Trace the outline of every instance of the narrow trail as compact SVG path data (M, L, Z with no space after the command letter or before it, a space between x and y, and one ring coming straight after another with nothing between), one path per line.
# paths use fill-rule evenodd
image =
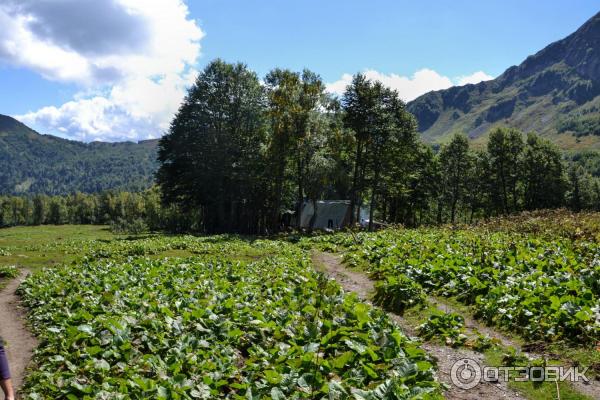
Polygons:
M427 299L440 310L447 312L451 312L459 314L463 316L467 332L471 332L475 331L493 338L497 339L503 347L512 347L518 350L523 354L531 359L553 358L547 354L530 351L523 351L521 345L516 342L504 334L462 313L451 305L447 304L443 299L432 297ZM581 381L571 382L571 386L578 392L595 399L600 399L600 381L596 379L591 379L588 383ZM570 366L573 362L570 360L564 360L563 365Z
M450 372L455 362L465 358L476 360L481 365L485 365L483 354L466 349L456 349L431 342L426 342L421 347L437 360L438 374L440 381L448 385L449 389L445 394L446 399L455 400L496 400L500 399L515 400L523 400L523 396L508 387L505 382L491 383L483 383L472 389L468 390L461 389L453 385L450 378ZM334 279L347 291L355 292L362 300L370 303L369 298L374 288L374 283L368 278L366 274L348 269L341 262L340 257L329 253L316 252L312 255L314 264L329 276ZM387 312L388 314L408 336L416 336L416 327L412 326L403 318L396 314Z
M25 278L30 271L22 270L21 275L9 282L7 286L0 291L0 336L5 340L5 346L10 366L13 384L17 393L17 399L21 398L18 391L21 387L23 382L25 371L31 359L33 352L37 345L37 341L27 328L25 324L25 311L20 305L20 299L15 293L19 285ZM4 399L1 393L0 398Z

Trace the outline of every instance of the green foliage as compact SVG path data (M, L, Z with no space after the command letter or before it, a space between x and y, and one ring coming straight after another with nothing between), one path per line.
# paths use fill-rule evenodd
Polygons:
M24 225L98 224L111 224L116 232L140 233L149 229L155 230L168 228L176 230L177 225L171 221L175 216L178 224L185 223L185 217L177 215L171 208L161 206L158 192L154 188L141 193L115 192L105 192L98 194L88 194L78 193L66 196L53 196L37 195L32 197L0 196L0 227ZM184 225L189 229L191 225Z
M455 347L463 345L466 341L467 337L464 333L464 320L462 316L454 313L450 313L436 312L431 315L426 322L418 327L419 336L420 336L427 340L430 340L434 338L443 340L447 345Z
M515 234L519 236L533 236L539 239L554 240L564 238L574 242L586 241L591 242L600 242L600 214L596 212L583 212L575 213L561 208L556 210L541 210L529 212L525 212L505 217L492 218L486 221L481 221L476 224L476 231L493 232L501 232L507 234Z
M572 116L568 118L560 120L556 127L559 133L569 133L579 137L590 135L600 136L600 116L594 113L591 114L582 116L578 115Z
M564 176L564 170L561 153L557 147L546 140L542 139L538 136L530 133L527 137L526 146L521 160L523 179L523 189L524 207L530 210L538 208L547 208L545 209L560 207L564 202L565 191L567 188L567 183Z
M472 305L476 316L487 323L518 333L527 340L566 341L590 347L600 339L600 310L598 306L600 269L596 260L600 244L584 240L587 236L561 237L544 235L537 237L511 229L495 232L482 228L457 230L447 229L387 230L372 234L363 234L358 241L348 240L348 234L325 236L319 240L331 240L346 249L346 259L353 264L367 268L373 276L384 280L401 275L417 283L427 292L437 295L456 298L465 304Z
M95 142L87 144L47 135L41 135L12 118L0 114L0 194L31 194L64 195L76 192L96 193L108 190L141 191L150 187L157 167L156 154L157 144L155 140L139 142L107 143Z
M264 90L255 74L242 64L230 64L217 60L212 62L200 73L181 106L167 134L160 139L158 156L160 163L157 178L163 202L175 206L185 213L194 210L201 216L196 222L209 232L253 231L265 205L266 181L262 175L266 126L264 116Z
M397 180L406 170L406 166L411 160L411 153L419 147L416 138L416 122L411 114L407 112L398 92L385 87L380 81L372 82L360 73L354 76L351 84L347 87L342 100L345 126L352 131L354 138L354 170L352 174L352 182L349 224L357 222L355 206L362 204L363 198L369 195L370 203L369 230L373 230L375 213L378 206L379 198L388 195L395 195L402 190L404 182Z
M568 160L577 165L581 166L593 176L596 177L600 177L600 152L591 150L569 153L566 156Z
M404 275L389 276L383 281L377 282L375 287L374 304L378 305L385 309L402 315L405 310L414 306L426 304L426 295L420 285Z
M47 269L28 278L18 291L30 309L30 321L42 344L35 356L36 369L31 371L26 383L26 395L31 398L81 399L104 398L163 398L298 399L302 398L335 399L368 398L387 399L441 399L441 387L434 379L432 365L423 351L401 333L385 314L342 292L337 284L314 272L306 254L293 245L271 241L247 241L224 236L197 238L187 236L91 243L82 252L89 255L88 261L68 267ZM160 252L165 248L191 248L198 256L187 258L165 258L152 261L143 256ZM230 258L250 251L258 252L248 261L234 261Z
M519 209L520 190L519 183L521 179L521 155L524 149L523 134L519 130L507 128L498 128L491 131L487 145L487 149L490 159L490 166L492 170L492 187L496 188L497 192L493 193L493 201L498 209L503 210L506 214L510 211L515 212ZM562 173L561 169L558 173Z
M528 357L527 357L512 347L510 347L503 353L502 358L502 365L509 366L522 366L526 365L529 361Z
M474 339L469 340L467 344L470 347L474 350L479 352L483 352L492 348L499 345L500 343L499 339L491 338L488 336L477 333Z
M14 266L10 266L0 265L0 278L14 278L18 276L19 274L19 270Z
M144 233L148 231L148 227L143 219L139 218L132 221L129 221L121 219L111 223L110 228L112 233L122 234L124 233L138 235Z
M318 167L323 166L323 158L327 153L322 151L317 155L318 151L325 148L326 135L319 123L323 116L319 109L328 108L329 99L325 94L325 85L318 75L306 69L301 73L276 68L267 74L265 79L268 108L267 113L270 118L270 136L266 163L274 168L266 174L273 180L272 195L273 206L270 217L273 229L277 229L278 216L284 197L283 189L286 182L286 167L291 171L292 181L296 187L296 215L300 215L306 192L311 182L306 179L307 172L316 163ZM330 169L326 168L322 170L325 175L319 184L322 192L329 175ZM315 186L311 186L311 198L317 200ZM300 228L300 220L296 219L296 226Z
M443 181L442 185L443 195L450 204L451 211L451 215L450 219L451 223L455 223L456 211L458 202L463 200L468 190L469 178L469 173L473 166L473 157L469 150L469 144L466 136L459 134L455 134L449 143L443 146L439 155L441 174Z

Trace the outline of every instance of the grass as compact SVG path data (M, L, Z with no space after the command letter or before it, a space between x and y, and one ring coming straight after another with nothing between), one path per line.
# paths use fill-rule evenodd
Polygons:
M559 398L557 395L557 387L555 382L543 382L539 384L531 382L516 382L512 379L507 385L522 394L524 398L535 400L555 400ZM437 308L430 304L424 307L415 307L406 311L402 317L411 325L415 327L421 325L432 315L436 312ZM565 348L558 353L558 346L556 346L559 357L570 357L570 359L581 359L581 365L591 365L593 361L600 356L599 352L592 352ZM483 352L487 366L506 366L506 362L504 362L504 355L511 350L507 347L497 345ZM577 392L568 382L559 382L558 385L561 400L594 400L590 397ZM445 299L447 303L452 305L453 312L457 312L463 315L470 315L467 307L455 301ZM562 365L567 366L564 361L554 360L549 360L547 364L558 366ZM521 342L520 338L510 337L517 343ZM587 372L588 378L593 379L592 374ZM587 361L583 359L587 357Z
M585 366L590 367L587 376L591 379L596 379L600 372L600 351L593 349L582 347L573 347L572 344L558 343L531 343L532 352L549 354L563 365ZM453 298L443 298L437 297L434 299L441 304L443 310L443 304L447 304L456 312L475 320L473 313L470 307L463 304ZM493 328L509 339L514 343L522 347L527 347L528 344L526 340L512 332L505 330L499 330L496 326Z
M104 242L144 239L159 236L159 234L141 235L136 236L113 234L107 226L95 225L45 225L32 227L16 227L0 229L0 266L8 266L12 265L22 268L27 268L35 272L44 267L54 266L76 262L85 256L84 251L78 251L91 241ZM220 257L238 261L251 261L265 256L265 251L249 246L234 254L219 254ZM146 255L150 259L173 258L184 258L199 254L193 251L184 249L169 249L162 252ZM247 238L247 239L250 244L253 238Z
M83 256L82 254L70 254L62 249L60 245L73 241L106 240L112 240L120 236L111 233L107 226L83 225L66 225L58 226L49 225L45 226L4 228L0 230L0 265L14 265L18 267L25 267L34 271L47 266L52 266L75 261Z
M558 387L556 382L542 382L538 383L530 382L516 382L512 379L508 382L508 386L523 394L524 398L539 400L555 400L559 398L562 400L594 400L591 397L581 394L574 389L569 382L558 382ZM507 364L503 361L507 348L495 347L484 352L486 363L491 366L504 366ZM548 360L548 365L563 365L565 364L555 360Z

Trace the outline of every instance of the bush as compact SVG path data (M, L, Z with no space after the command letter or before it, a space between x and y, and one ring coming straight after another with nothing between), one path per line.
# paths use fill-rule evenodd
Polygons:
M390 276L385 280L376 284L375 289L374 304L380 306L386 310L394 312L402 315L406 309L419 305L425 304L426 300L426 296L421 285L404 275Z
M19 275L19 271L17 267L13 266L0 266L0 278L14 278L18 276Z
M130 221L120 218L110 224L110 228L111 232L118 234L140 234L148 231L148 226L144 220L140 218L135 219Z
M446 344L454 347L463 345L468 337L463 333L464 329L464 320L462 316L454 313L445 313L439 312L430 316L427 321L418 328L420 336L427 340L437 337L444 339Z

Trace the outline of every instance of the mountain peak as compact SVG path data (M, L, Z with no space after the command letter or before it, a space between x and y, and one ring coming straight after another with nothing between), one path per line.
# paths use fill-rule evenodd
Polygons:
M11 117L6 115L0 114L0 132L8 131L12 131L25 127L26 129L26 126L17 120Z
M549 45L537 53L527 58L521 65L517 67L516 76L522 78L527 77L553 65L562 62L566 65L577 69L578 73L587 78L598 80L600 79L600 12L590 19L575 32L563 39L555 42Z
M565 148L581 147L579 137L597 131L590 128L589 119L599 119L591 125L597 126L600 134L600 119L596 117L600 106L600 12L591 18L575 32L565 38L551 44L523 61L520 65L511 67L496 79L475 85L468 85L425 94L408 104L408 108L417 118L421 132L426 140L436 142L444 141L451 132L462 131L474 139L482 137L494 126L502 124L512 126L527 131L536 131L553 139ZM585 142L600 147L600 135ZM586 120L580 124L580 119Z

